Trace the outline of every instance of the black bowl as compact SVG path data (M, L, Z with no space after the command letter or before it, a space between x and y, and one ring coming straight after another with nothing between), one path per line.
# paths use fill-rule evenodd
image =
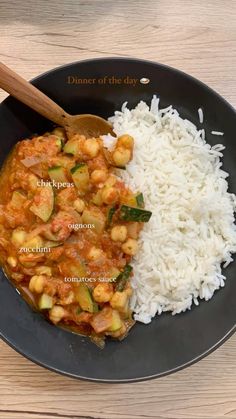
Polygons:
M155 318L150 325L137 324L123 342L107 341L105 349L101 350L86 338L52 325L42 316L31 309L1 271L0 278L0 305L1 309L0 322L0 332L3 339L17 351L36 363L53 370L74 377L97 381L116 382L137 381L162 376L187 366L205 356L219 346L234 332L236 324L236 306L235 302L236 288L236 266L233 262L225 271L227 278L225 287L216 293L213 299L208 302L204 301L190 311L176 316L165 314ZM93 113L107 118L127 100L131 108L141 100L150 102L153 94L160 96L162 107L172 104L180 111L181 115L199 125L197 109L202 106L205 119L204 126L209 144L221 142L226 146L224 157L224 169L230 173L229 186L231 192L236 192L236 148L234 142L236 127L236 114L233 108L215 92L199 81L177 70L156 63L133 59L104 58L73 63L53 70L36 78L33 83L70 113ZM19 140L36 133L42 133L52 128L52 124L10 96L0 105L1 142L0 161L2 163L13 145ZM224 131L225 135L221 138L211 135L212 130ZM151 81L146 85L139 81L143 78L147 78Z

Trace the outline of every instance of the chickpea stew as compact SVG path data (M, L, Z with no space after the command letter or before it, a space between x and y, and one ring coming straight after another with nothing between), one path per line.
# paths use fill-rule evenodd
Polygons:
M114 168L124 168L132 158L134 143L134 139L128 135L119 136L112 152L105 148L101 138L86 138L80 135L76 135L68 141L63 128L56 128L53 132L18 142L2 168L0 179L0 262L7 276L12 280L23 296L38 310L42 311L52 323L66 327L78 333L89 336L102 347L106 336L121 339L125 337L134 322L129 305L132 289L131 285L132 271L131 260L138 250L138 238L144 222L148 222L152 212L145 210L143 195L138 191L131 191L115 174Z

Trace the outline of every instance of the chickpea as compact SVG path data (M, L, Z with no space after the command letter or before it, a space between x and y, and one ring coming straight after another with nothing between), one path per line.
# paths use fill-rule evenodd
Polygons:
M89 156L91 158L92 158L96 157L99 152L100 147L99 142L95 139L97 138L91 138L86 140L83 145L83 152Z
M119 311L123 311L127 308L128 300L128 296L126 292L124 292L116 291L113 295L110 301L110 304L112 308L117 310Z
M118 147L121 146L128 149L133 150L134 142L134 141L133 137L127 134L120 136L117 141L117 145Z
M86 139L86 137L82 134L75 134L71 136L70 139L70 140L75 141L80 141L82 145L82 141L83 143Z
M80 213L82 213L85 207L85 204L83 200L79 198L78 198L74 201L73 205L76 211Z
M62 306L56 305L49 311L49 317L52 322L56 324L57 323L61 321L64 316L65 318L66 312Z
M111 237L113 241L117 241L124 242L126 240L127 236L127 230L126 226L120 225L116 226L114 226L111 231Z
M138 249L138 244L137 240L129 238L124 244L123 242L122 248L123 252L127 254L128 255L133 256L137 253Z
M113 153L112 158L113 156L113 160L116 166L125 166L131 159L131 151L128 149L121 147L117 147Z
M27 236L26 232L23 230L19 230L15 229L17 230L13 230L11 238L11 242L12 242L14 246L18 247L22 245L25 241Z
M114 338L116 338L121 337L126 334L127 328L126 326L122 321L122 325L120 329L115 332L107 332L104 334L112 336Z
M9 256L7 259L7 263L13 268L15 268L17 265L17 258L13 257L14 256Z
M116 177L114 175L110 175L107 179L105 183L105 186L110 187L115 185L117 181Z
M52 276L52 268L48 266L38 266L40 267L36 267L35 272L36 270L37 275L43 275Z
M117 202L119 198L119 194L118 190L113 187L105 187L102 191L102 195L101 195L103 203L110 205L108 204L113 204Z
M113 289L112 284L108 283L100 283L94 288L93 293L94 300L99 303L104 303L109 302L112 297L113 293Z
M29 284L29 289L31 292L42 293L45 285L45 280L46 280L45 276L41 275L35 275L31 277Z
M92 246L88 253L87 257L91 260L95 260L101 258L104 254L102 250L98 248L97 248L94 246Z
M96 170L94 170L91 174L91 182L96 184L97 183L102 183L106 181L108 176L108 172L106 170L98 169Z
M75 296L73 291L70 291L68 295L65 297L60 299L60 303L64 305L68 305L73 303L75 300Z

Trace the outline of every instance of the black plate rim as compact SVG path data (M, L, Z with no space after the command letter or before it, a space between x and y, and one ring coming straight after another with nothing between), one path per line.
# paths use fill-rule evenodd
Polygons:
M129 379L98 379L91 377L87 377L61 370L51 366L44 362L44 363L32 356L24 352L14 343L0 332L0 336L2 340L18 353L35 364L53 372L55 372L63 376L89 382L119 384L148 381L152 379L159 378L169 375L191 366L212 353L230 338L236 331L236 320L234 325L221 339L200 355L191 360L176 367L161 373ZM236 109L223 97L215 90L200 80L185 72L176 68L156 61L124 56L120 57L115 56L109 57L103 56L105 57L91 58L75 61L61 65L40 74L30 80L30 83L35 84L38 80L48 76L58 70L67 68L78 64L107 61L118 61L148 64L164 69L169 70L183 76L216 96L234 113L236 118ZM12 97L10 94L0 104L7 103Z
M32 356L23 352L18 348L8 339L2 335L0 330L0 336L3 341L7 344L14 350L28 360L43 368L67 377L88 382L93 382L107 384L105 383L120 384L142 382L167 376L173 374L186 368L196 363L211 354L230 338L234 334L236 330L236 323L231 330L219 341L214 345L200 355L189 361L176 367L166 371L162 373L134 378L130 379L114 379L116 380L108 379L98 379L79 375L60 370L40 361Z
M181 70L166 64L156 61L139 58L125 56L119 57L115 56L109 57L104 56L104 57L89 58L87 59L74 61L70 63L63 64L48 70L40 74L29 80L29 82L33 84L39 80L51 74L55 71L63 69L79 64L95 62L110 61L116 60L117 61L133 62L137 62L145 64L149 64L160 67L160 68L172 71L189 79L203 88L207 90L215 95L230 108L236 115L236 110L231 103L227 100L217 91L211 87L201 80ZM5 103L8 99L12 98L12 95L8 95L4 100L0 102L0 106L3 102Z

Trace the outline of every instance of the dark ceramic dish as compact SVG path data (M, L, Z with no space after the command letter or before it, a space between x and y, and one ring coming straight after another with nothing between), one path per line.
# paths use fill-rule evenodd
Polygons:
M204 301L190 311L176 316L165 314L155 318L150 325L136 324L124 342L107 341L105 349L101 350L86 338L61 329L50 324L38 312L34 312L20 296L1 271L0 276L0 334L9 345L31 360L47 368L73 377L106 382L123 382L143 380L163 376L187 366L207 355L221 344L234 332L236 324L236 266L233 262L224 272L227 277L226 286L216 293L213 299L208 302ZM236 114L233 108L215 92L197 80L177 70L156 63L133 59L104 58L73 63L53 70L36 78L33 83L67 111L73 113L92 113L107 117L120 108L124 101L128 101L131 108L141 100L150 102L153 94L160 96L162 107L172 104L184 116L200 127L197 109L203 107L205 121L203 125L209 143L214 144L221 142L226 146L224 157L224 168L230 174L229 187L231 192L236 192L236 148L235 144ZM53 125L11 97L0 105L1 146L0 153L0 165L3 162L13 145L19 140L36 133L43 133ZM212 130L224 131L225 135L221 138L211 135ZM76 77L83 80L82 84L71 83ZM142 84L139 80L145 77L151 81L147 84ZM128 83L132 78L138 80L135 85Z

